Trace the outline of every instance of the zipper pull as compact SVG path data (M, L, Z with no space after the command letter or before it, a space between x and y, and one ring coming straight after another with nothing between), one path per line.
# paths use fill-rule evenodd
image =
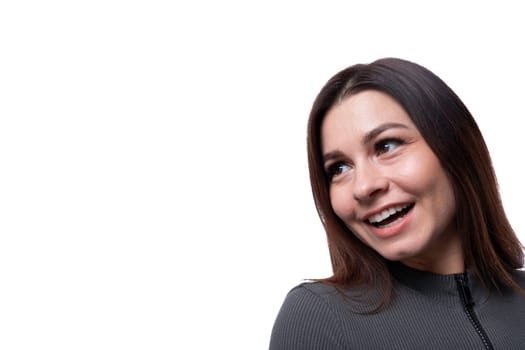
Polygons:
M475 304L473 299L471 293L468 282L468 277L466 272L462 274L457 274L455 277L459 288L458 289L460 293L460 296L463 301L467 307L473 307Z

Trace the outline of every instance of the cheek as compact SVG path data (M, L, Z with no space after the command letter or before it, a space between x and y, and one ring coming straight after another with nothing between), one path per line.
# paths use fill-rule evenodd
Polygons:
M423 154L417 154L412 157L407 159L395 169L391 170L401 182L405 186L418 193L422 192L426 192L439 185L442 181L441 177L445 177L443 170L439 162L432 153L428 152L420 152Z
M342 190L341 188L334 187L330 189L330 200L332 208L338 217L344 221L350 218L352 214L354 209L353 200L351 196L347 192Z
M406 159L401 163L396 166L395 169L390 169L390 173L395 174L400 178L407 179L410 183L414 183L414 179L426 179L427 177L426 173L432 173L434 170L432 164L427 163L424 158L422 159L419 157L412 157L407 159ZM429 170L429 166L433 168Z
M451 183L444 173L443 178L436 187L436 189L438 200L437 204L441 207L443 212L441 216L445 219L447 217L450 221L455 216L456 210L456 201L454 191Z
M451 215L450 212L455 212L455 198L451 183L440 163L432 153L428 152L425 156L420 157L404 164L403 169L398 169L398 172L403 178L402 182L407 190L414 194L431 200L432 205L436 207L436 211L437 216L443 215L447 217Z

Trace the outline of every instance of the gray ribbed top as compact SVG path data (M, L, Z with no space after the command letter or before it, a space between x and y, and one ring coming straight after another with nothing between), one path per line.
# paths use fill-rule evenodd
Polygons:
M373 295L358 289L338 290L334 287L323 283L303 283L290 291L283 304L275 322L270 342L270 350L349 349L485 349L483 342L466 312L461 299L455 275L440 275L416 270L397 263L391 265L391 271L394 278L394 298L391 304L380 312L369 314L363 314L369 307L366 300L375 300ZM505 350L525 350L525 296L512 291L506 291L502 294L488 293L471 273L466 272L473 303L473 312L494 348ZM516 271L516 277L519 284L525 288L525 271ZM361 302L356 301L355 295L360 295Z

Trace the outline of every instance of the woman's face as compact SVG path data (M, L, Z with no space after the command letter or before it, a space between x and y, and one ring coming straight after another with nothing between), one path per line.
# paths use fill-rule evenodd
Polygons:
M392 97L377 91L367 90L347 98L330 109L323 122L321 130L322 150L325 170L330 180L330 201L335 213L357 237L388 260L400 260L410 266L440 273L458 272L463 270L463 258L460 240L453 224L456 206L453 190L449 179L436 156L431 150L404 109Z

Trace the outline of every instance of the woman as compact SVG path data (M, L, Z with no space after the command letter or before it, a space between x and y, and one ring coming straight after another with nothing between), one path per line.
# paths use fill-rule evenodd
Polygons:
M517 270L523 266L523 249L505 215L489 153L474 119L456 94L439 78L424 67L404 60L388 58L368 64L354 65L340 72L327 82L314 102L308 125L308 152L311 184L317 209L326 231L333 270L332 277L299 285L288 294L275 322L269 349L525 349L525 272Z

